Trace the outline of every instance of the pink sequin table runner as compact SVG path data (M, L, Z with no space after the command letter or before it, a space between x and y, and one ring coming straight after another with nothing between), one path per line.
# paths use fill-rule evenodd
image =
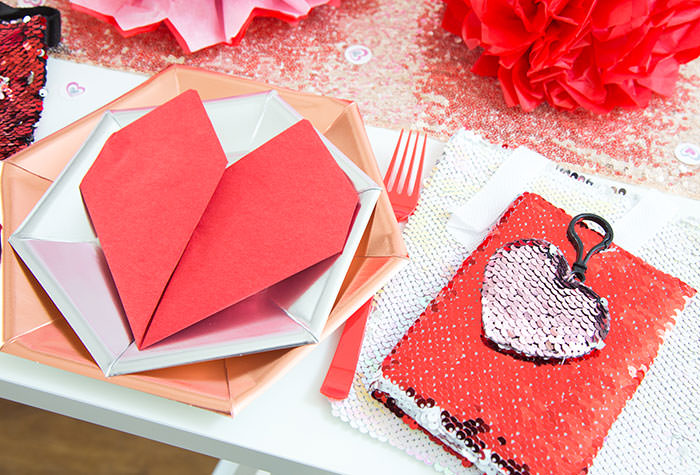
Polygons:
M571 113L559 112L544 104L529 114L506 106L496 79L478 77L469 71L478 54L469 51L461 40L440 28L444 6L441 1L391 0L342 0L339 7L322 6L313 10L307 18L292 26L275 19L255 19L239 46L220 45L186 56L163 25L156 31L125 39L112 27L85 14L71 10L66 0L43 2L61 9L63 17L63 41L55 57L120 69L151 73L159 71L173 63L190 65L263 80L273 84L350 100L357 102L367 124L389 128L414 127L444 139L463 126L494 142L511 146L526 145L553 159L570 163L575 170L593 172L700 199L700 165L687 165L676 159L675 150L681 142L700 146L700 59L683 66L674 97L667 99L656 97L647 109L635 111L616 110L601 116L582 111ZM362 45L371 52L371 59L363 64L355 64L346 58L346 50L353 45ZM368 53L361 48L355 58Z

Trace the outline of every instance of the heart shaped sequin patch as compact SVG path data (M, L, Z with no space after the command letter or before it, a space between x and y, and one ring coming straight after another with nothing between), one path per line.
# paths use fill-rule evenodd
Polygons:
M603 340L607 336L610 326L610 317L606 300L576 278L562 252L555 246L547 241L535 239L523 239L508 244L496 251L489 259L485 268L483 285L481 291L483 332L485 336L503 350L510 351L529 357L548 359L565 359L579 357L604 346Z

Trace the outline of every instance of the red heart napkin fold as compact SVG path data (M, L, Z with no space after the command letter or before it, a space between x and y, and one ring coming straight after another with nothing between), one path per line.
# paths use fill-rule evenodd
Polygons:
M166 286L186 247L226 168L227 160L197 92L189 90L111 135L99 155L81 182L80 190L93 226L98 237L136 342L141 341Z
M137 344L141 348L154 344L311 266L342 252L358 203L358 194L308 120L300 121L224 170L226 159L199 99L187 92L112 135L81 184L81 191L106 257Z
M339 167L310 123L304 119L242 158L226 170L169 283L143 342L144 346L154 343L321 261L342 252L358 203L358 195L350 180Z

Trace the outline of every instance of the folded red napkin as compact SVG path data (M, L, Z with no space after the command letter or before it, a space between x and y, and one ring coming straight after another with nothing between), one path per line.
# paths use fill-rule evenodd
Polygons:
M374 395L408 423L419 426L452 452L488 473L527 474L544 473L571 474L584 472L601 446L609 428L637 387L655 356L666 332L674 323L674 316L696 292L680 280L665 274L614 244L589 260L585 283L608 302L611 321L604 347L582 358L553 362L529 360L500 350L483 337L481 291L487 261L500 248L519 239L541 239L558 246L570 264L575 261L575 251L565 235L571 217L535 194L525 194L516 200L483 242L465 261L452 280L426 309L383 362L380 379L374 383ZM578 232L588 250L602 237L588 228L580 228ZM518 306L515 299L502 305Z
M300 121L229 167L216 135L196 92L188 91L113 134L82 181L80 188L137 344L141 348L153 344L321 261L337 255L342 251L358 202L356 191L308 121Z

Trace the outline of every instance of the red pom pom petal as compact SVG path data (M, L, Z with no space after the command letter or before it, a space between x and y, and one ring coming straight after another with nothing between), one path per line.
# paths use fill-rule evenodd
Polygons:
M525 111L531 111L544 101L562 111L582 108L598 113L605 113L616 107L638 108L647 106L654 93L665 96L673 94L679 66L700 56L700 0L687 1L669 0L446 0L447 6L443 20L443 28L462 37L469 48L483 47L483 53L471 69L475 74L498 77L507 105L512 106L520 105Z

